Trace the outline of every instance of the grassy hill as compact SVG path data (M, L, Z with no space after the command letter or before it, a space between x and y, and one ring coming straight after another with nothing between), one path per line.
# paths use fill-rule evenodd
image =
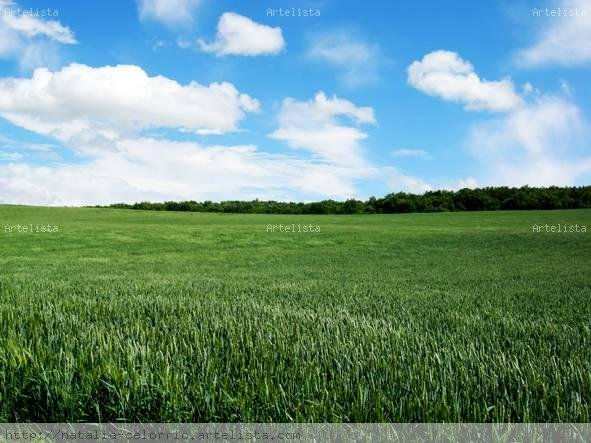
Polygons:
M591 421L591 210L331 216L244 215L0 206L0 421L115 421L365 421ZM586 226L587 232L532 232L533 225ZM315 232L282 232L278 225L311 226Z

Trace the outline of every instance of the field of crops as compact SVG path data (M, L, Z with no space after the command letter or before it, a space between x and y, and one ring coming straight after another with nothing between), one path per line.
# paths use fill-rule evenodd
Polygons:
M128 421L241 422L524 421L591 421L591 232L531 232L533 224L585 225L591 231L591 210L338 216L237 215L0 206L0 421ZM316 229L298 232L268 229L269 225L313 225ZM33 232L18 232L17 225L32 225Z

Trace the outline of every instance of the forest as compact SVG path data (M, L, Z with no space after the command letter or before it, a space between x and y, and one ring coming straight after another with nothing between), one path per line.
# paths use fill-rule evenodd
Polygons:
M367 201L351 199L345 201L327 200L315 202L290 202L254 200L250 201L180 201L125 203L118 203L107 206L113 208L144 210L235 213L286 214L375 214L472 211L519 210L542 210L591 208L591 186L571 187L525 187L490 187L471 189L465 188L457 191L439 190L416 194L401 192L391 193L381 198L370 197Z

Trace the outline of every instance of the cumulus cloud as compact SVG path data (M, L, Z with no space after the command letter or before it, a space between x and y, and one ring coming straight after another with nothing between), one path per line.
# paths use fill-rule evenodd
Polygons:
M561 11L567 15L546 17L545 9L540 11L540 16L533 16L532 19L540 22L540 28L535 42L529 47L518 52L516 59L518 64L524 67L535 67L545 65L574 66L586 64L591 62L591 5L588 0L563 0L558 6ZM559 9L555 7L550 9Z
M82 154L74 163L59 162L39 166L24 161L32 155L54 153L52 144L32 145L0 136L0 143L10 149L10 154L2 155L0 167L0 202L54 205L75 205L147 200L155 201L196 199L205 200L266 198L279 200L333 198L343 199L356 196L356 181L376 174L372 166L336 164L323 158L309 158L260 151L254 146L207 146L191 141L184 142L144 135L152 128L211 133L222 133L233 130L246 113L258 110L258 102L227 83L217 83L207 86L191 83L183 85L164 77L151 77L135 65L97 68L81 65L71 65L57 72L38 68L30 78L0 78L0 116L18 126L60 141L63 148ZM332 100L319 98L315 106L316 118L328 122L334 114L345 114L358 121L373 121L373 112L336 98Z
M389 168L389 172L387 180L387 184L391 192L407 192L417 194L422 194L433 189L431 184L420 178L406 174L395 168Z
M214 41L209 43L201 39L197 41L202 51L215 53L217 56L234 55L253 56L278 54L285 46L281 28L268 26L257 23L247 17L231 12L226 12L220 18L217 27L217 33Z
M151 128L165 127L205 134L210 133L221 133L236 130L238 122L249 112L256 112L259 108L258 101L240 92L231 83L213 83L207 86L194 82L184 85L163 76L149 77L140 67L129 65L108 66L96 68L79 64L72 64L56 72L41 68L34 71L31 78L0 78L0 116L18 126L81 147L87 146L108 145L125 135Z
M506 79L499 82L489 82L479 79L470 63L463 60L455 53L447 51L436 51L425 56L421 62L414 62L408 69L408 82L421 91L446 99L464 103L467 110L486 109L491 111L504 112L503 116L479 122L471 128L467 141L470 152L481 165L478 176L479 180L487 185L571 185L591 175L591 163L588 126L585 122L578 107L571 101L572 91L567 85L562 87L564 97L544 95L529 83L523 85L524 97L516 95L512 82Z
M327 63L334 66L342 71L341 79L347 86L356 86L372 82L377 79L378 75L377 71L380 57L379 49L377 45L370 44L359 39L354 38L350 32L340 31L334 31L315 35L310 39L311 41L307 54L309 58Z
M446 100L465 104L465 110L507 111L520 105L522 101L521 97L516 93L512 81L506 78L499 81L489 81L482 79L475 73L472 64L464 60L455 52L439 50L425 55L422 60L413 62L408 68L408 83L417 89L429 95L437 96Z
M18 32L28 37L43 36L64 44L76 44L77 42L72 32L69 28L62 25L56 21L44 21L29 15L9 15L2 15L2 21L8 28Z
M29 15L25 15L18 12L20 8L18 4L8 0L0 0L0 58L15 59L19 62L21 69L26 70L33 69L40 66L57 66L59 59L58 46L64 44L70 45L78 43L73 33L69 28L54 20L48 20Z
M115 142L115 152L103 152L90 162L78 164L61 164L41 167L18 163L0 165L0 202L53 205L107 204L120 201L131 202L146 200L156 201L193 199L197 200L252 199L256 198L286 200L294 199L347 198L356 195L354 180L372 173L371 169L336 167L327 163L302 159L290 156L260 152L253 146L205 146L192 142L180 142L150 138L122 140Z
M60 22L52 20L44 20L37 17L18 13L19 8L17 4L9 0L0 0L0 22L3 27L9 29L27 37L43 36L63 44L73 44L77 43L73 33L68 27L62 25Z
M202 0L138 0L138 7L139 15L141 20L150 20L160 22L167 26L172 28L190 25L193 21L193 15Z
M591 172L591 157L587 126L578 107L564 98L548 96L542 96L500 118L476 124L471 130L468 140L468 144L474 155L484 166L484 180L492 184L549 186L550 185L573 185L580 178Z
M290 147L307 150L320 158L340 164L364 164L365 162L360 151L360 142L368 136L356 126L348 126L338 121L338 117L345 117L357 124L372 124L376 123L373 109L369 107L358 107L351 102L337 97L327 98L323 92L318 92L312 100L301 102L288 97L283 101L279 117L279 128L272 133L270 137L279 140L286 141Z
M418 194L422 194L428 191L441 189L454 190L458 190L464 188L474 188L478 187L478 181L473 177L467 177L459 180L441 179L435 179L429 180L418 176L410 175L397 167L389 166L381 169L381 173L389 189L389 192L404 192Z

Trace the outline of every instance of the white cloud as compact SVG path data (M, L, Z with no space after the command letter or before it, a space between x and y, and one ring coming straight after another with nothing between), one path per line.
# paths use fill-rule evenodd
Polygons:
M178 47L182 49L186 49L192 46L192 42L182 37L178 37L176 41Z
M390 192L407 192L417 194L422 194L433 189L431 185L422 179L418 177L407 175L395 168L391 167L389 170L389 175L387 182Z
M448 190L458 190L464 188L474 188L478 187L478 181L473 177L468 177L458 180L441 179L437 180L429 180L416 176L410 175L395 167L390 166L382 168L381 173L385 176L385 180L390 192L394 193L399 192L404 192L416 194L422 194L428 191L445 189Z
M220 18L217 27L217 32L215 41L208 43L200 39L198 42L201 50L214 53L218 56L231 55L237 55L250 56L278 54L285 46L281 28L268 26L257 23L246 17L230 12L226 12Z
M404 149L399 149L392 152L393 157L412 157L424 159L430 159L432 158L430 154L423 150L419 149L408 149L402 148Z
M20 53L19 66L22 71L29 72L39 67L55 68L59 67L61 58L60 57L59 49L54 43L43 41L33 43L29 43L22 48Z
M89 163L38 167L22 164L0 165L0 202L9 203L60 205L106 204L121 201L132 202L146 200L157 201L194 199L199 200L246 199L256 198L286 200L297 199L310 200L327 197L343 199L357 195L354 185L356 179L372 173L370 169L340 167L323 162L312 161L284 155L263 153L252 146L202 146L196 143L147 138L121 140L116 143L114 152L103 152Z
M0 135L0 149L11 149L15 148L36 151L45 152L49 152L53 149L58 147L53 144L25 142L12 139L1 134Z
M31 78L0 78L0 116L21 127L79 147L103 145L107 147L122 136L136 133L141 130L158 127L166 127L201 133L221 133L236 130L238 122L249 112L256 112L259 108L259 101L239 92L231 83L213 83L206 87L193 81L185 86L163 76L149 77L139 66L123 65L93 68L85 65L72 64L54 73L44 68L35 70Z
M23 14L18 4L8 0L0 0L0 58L17 59L22 70L29 70L41 66L57 66L59 62L59 44L76 44L77 42L73 32L69 28L54 20L48 20L29 15Z
M574 92L574 91L569 82L563 79L561 79L560 82L560 87L564 93L565 94L568 96L572 96Z
M474 155L483 165L483 180L490 184L521 185L573 185L580 178L591 172L591 146L588 141L588 129L577 106L563 98L543 96L530 103L515 110L501 118L477 124L471 130L468 143Z
M77 163L56 163L44 166L35 166L14 158L7 164L0 165L0 202L57 205L109 203L118 201L206 199L214 200L267 198L279 200L333 198L343 199L357 196L355 181L376 174L375 168L367 165L344 165L318 158L311 159L277 153L265 153L252 146L206 146L193 142L181 142L141 135L156 127L197 132L226 132L234 129L244 114L258 109L258 102L226 83L204 86L194 83L183 85L163 77L150 77L137 66L122 66L95 68L82 65L70 65L59 72L37 69L30 79L0 78L0 116L21 127L59 140L65 148L84 155L78 157ZM360 122L374 121L372 109L358 108L346 100L319 98L314 107L317 121L330 122L335 115L345 114ZM38 151L26 155L51 154L53 146L28 144L0 136L0 142L13 149Z
M157 51L163 48L170 46L171 44L165 40L163 40L159 39L161 40L156 40L152 45L152 49L153 51Z
M338 122L337 117L346 117L358 124L375 124L375 119L373 109L369 107L358 107L351 102L337 97L327 98L323 92L318 92L312 101L302 102L289 98L283 101L279 118L279 128L269 135L274 139L286 141L290 147L304 149L313 153L320 158L339 164L361 165L365 162L360 151L360 142L368 136L355 126L346 126Z
M408 69L410 84L431 95L465 103L467 110L480 109L507 112L504 116L476 124L471 129L467 142L474 157L481 165L479 180L487 185L572 185L591 174L591 162L588 129L577 106L565 98L544 95L530 83L524 83L523 88L525 100L515 93L512 82L506 79L499 82L489 82L479 79L470 63L463 60L455 53L447 51L436 51L425 56L421 62L414 62ZM568 84L563 82L560 86L566 98L573 93Z
M350 32L339 31L314 35L311 39L311 44L307 53L310 58L328 63L339 68L343 71L342 78L345 84L352 86L356 86L368 83L378 79L377 71L380 55L379 50L377 45L373 45L353 37Z
M516 60L519 65L525 67L535 67L545 65L576 66L591 62L591 5L588 0L563 0L557 5L562 11L566 12L566 16L546 16L546 11L542 10L539 16L532 16L532 20L540 22L540 29L538 33L537 40L533 45L518 52ZM559 8L554 7L549 10Z
M3 21L2 17L0 17L0 57L7 58L15 56L24 44L22 37L16 32L8 27Z
M139 15L141 20L151 20L160 22L169 27L173 28L181 26L182 27L187 26L193 23L193 15L202 0L138 0L138 5Z
M468 177L458 181L456 187L453 189L461 189L465 188L474 189L480 186L476 178L472 177Z
M0 151L0 161L4 160L7 161L16 161L22 159L22 154L15 152L6 152Z
M457 53L449 51L439 50L425 55L422 60L413 62L408 68L408 83L417 89L429 95L441 97L445 100L463 103L466 110L508 111L521 104L522 100L516 92L512 81L506 78L499 81L488 81L480 78L474 71L474 67L468 62L459 57Z
M1 18L4 26L21 34L27 37L43 36L63 44L76 44L77 42L72 31L67 27L56 21L50 20L40 20L39 18L29 15L21 15L2 13ZM3 6L6 8L11 6ZM0 7L2 6L1 2Z
M536 92L540 92L529 82L525 82L522 87L523 93L524 95L528 95L533 93Z

